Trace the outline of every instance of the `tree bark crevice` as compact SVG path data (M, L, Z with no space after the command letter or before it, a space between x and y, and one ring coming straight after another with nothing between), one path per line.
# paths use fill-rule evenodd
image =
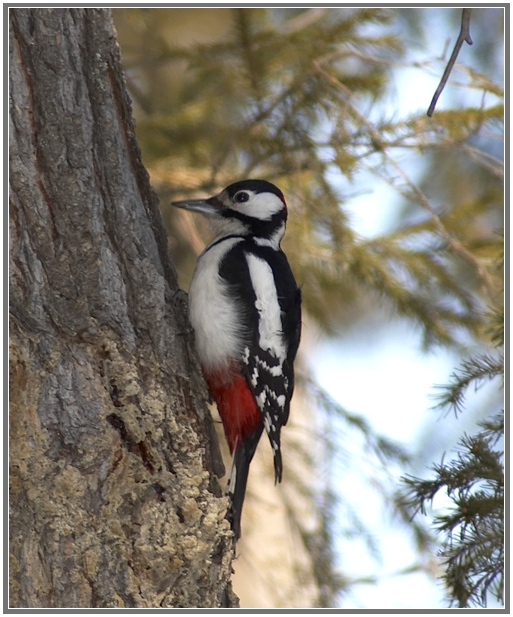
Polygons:
M179 299L176 274L168 254L166 236L136 141L128 96L125 90L110 12L103 9L10 9L10 425L10 535L11 568L10 607L203 607L236 606L230 583L233 543L216 477L223 470L211 420L205 405L206 392L191 345L190 327Z

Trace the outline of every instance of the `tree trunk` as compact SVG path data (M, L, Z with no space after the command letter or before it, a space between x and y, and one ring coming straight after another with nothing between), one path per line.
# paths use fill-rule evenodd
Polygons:
M191 331L185 316L184 293L179 291L155 197L137 147L110 11L102 9L10 9L10 369L10 501L10 607L229 607L238 605L229 585L233 547L228 523L224 518L226 505L215 476L222 472L217 442L205 403L205 388L191 349Z

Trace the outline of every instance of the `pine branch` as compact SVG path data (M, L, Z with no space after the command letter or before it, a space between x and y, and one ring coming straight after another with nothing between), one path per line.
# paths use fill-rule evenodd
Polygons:
M452 373L451 378L451 384L436 387L444 391L437 396L438 401L435 407L441 409L452 408L456 414L462 411L465 398L465 392L473 382L477 390L483 381L489 381L503 374L504 369L503 356L494 357L490 355L481 355L464 362L459 369Z
M502 437L504 429L504 414L497 414L493 420L481 423L482 430L473 437L465 436L461 441L457 459L433 467L435 478L431 480L424 480L411 476L403 478L406 488L404 503L415 514L419 512L426 514L428 504L432 504L435 496L444 489L453 504L447 513L434 515L434 525L440 535L444 535L444 545L440 554L446 567L444 578L450 592L451 602L456 602L460 608L472 605L486 606L489 594L501 601L504 583L504 480L503 451L496 446Z
M502 101L486 105L492 97L502 97L502 89L488 78L468 70L469 83L461 85L483 92L483 105L437 112L434 120L421 116L376 120L381 95L393 80L392 69L401 66L430 72L433 59L414 64L402 54L401 34L390 36L391 28L377 28L397 12L368 7L304 11L235 9L232 28L210 44L194 45L189 39L173 48L152 9L145 14L143 43L128 39L132 59L140 55L139 63L131 63L130 77L146 113L139 121L140 138L163 196L173 190L210 194L237 178L254 175L274 180L285 191L291 212L286 250L303 285L305 310L328 334L338 334L378 307L392 306L399 314L422 325L426 340L456 346L461 332L472 341L481 341L487 323L498 342L504 332L499 309L493 317L481 311L488 298L498 299L502 265L494 266L502 239L494 233L501 201L501 160L481 147L481 140L502 139ZM455 512L442 512L437 520L440 535L450 540L445 546L448 583L461 604L500 590L500 575L487 554L498 547L497 524L501 495L500 462L493 457L501 444L502 423L491 417L483 427L483 440L464 438L461 459L435 467L435 479L413 487L418 509L422 510L441 491L450 494ZM325 438L324 454L366 470L369 460L392 482L393 471L408 460L403 448L377 434L363 417L336 406L320 393L328 425L318 432ZM361 179L361 172L371 172L394 188L398 197L394 232L364 241L353 231L345 201L354 189L336 188ZM329 606L337 585L353 583L336 572L330 551L330 483L324 501L319 496L322 524L320 539L299 525L296 537L315 554L315 579L321 590L319 602ZM467 388L495 378L502 359L479 357L456 371L443 404L462 407ZM202 243L198 229L187 229L176 218L168 224L175 242L189 258L188 237L196 247ZM363 536L371 553L378 545L349 504L344 504L345 532ZM379 477L371 477L393 510L406 522L412 511L395 499ZM400 155L425 165L424 186L401 170ZM426 560L427 535L423 526L413 520L412 528ZM473 535L476 528L484 532L476 537L486 539L482 552ZM297 491L306 497L310 488L299 478ZM300 453L308 467L310 451ZM436 204L439 193L445 212ZM373 190L372 179L362 190ZM336 425L343 427L343 435L336 433Z

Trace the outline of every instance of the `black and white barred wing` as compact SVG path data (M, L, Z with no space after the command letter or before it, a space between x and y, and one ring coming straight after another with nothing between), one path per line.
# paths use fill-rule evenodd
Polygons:
M262 414L264 426L269 438L273 451L276 482L282 480L282 463L280 447L280 430L287 420L293 385L292 367L288 360L288 348L283 332L283 314L278 296L278 290L271 265L268 261L248 252L246 256L253 289L255 294L255 306L258 317L258 326L254 331L252 344L245 347L243 355L243 361L246 368L246 377L255 397L258 406Z

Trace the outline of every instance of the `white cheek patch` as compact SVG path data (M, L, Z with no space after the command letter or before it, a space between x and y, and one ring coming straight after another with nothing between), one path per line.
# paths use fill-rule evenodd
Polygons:
M262 220L270 220L274 214L275 214L285 208L283 201L276 195L268 192L262 193L254 193L250 191L246 191L250 196L249 200L246 202L230 204L230 208L245 215Z

